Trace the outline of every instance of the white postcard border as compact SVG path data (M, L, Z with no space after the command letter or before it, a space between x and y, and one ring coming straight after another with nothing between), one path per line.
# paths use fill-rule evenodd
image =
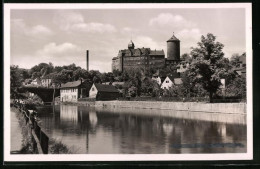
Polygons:
M167 161L193 161L198 160L202 161L209 160L253 160L253 97L252 92L253 88L252 81L252 29L252 3L210 3L204 4L200 3L192 4L169 4L163 3L157 4L153 3L141 4L89 4L43 4L39 3L35 4L11 4L5 3L4 6L4 161L12 162L23 161L96 161ZM10 33L10 13L12 9L130 9L128 8L135 9L176 8L244 8L246 11L246 32L247 76L247 153L234 153L212 154L133 154L105 154L100 155L88 154L80 155L76 154L64 155L54 155L50 154L46 155L26 155L10 154L10 105Z

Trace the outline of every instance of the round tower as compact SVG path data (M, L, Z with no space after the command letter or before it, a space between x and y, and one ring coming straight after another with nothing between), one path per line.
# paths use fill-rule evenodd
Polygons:
M167 42L167 60L180 60L180 40L175 37L174 34L173 35Z
M128 45L128 49L134 49L135 47L134 43L131 41L133 40L131 40Z

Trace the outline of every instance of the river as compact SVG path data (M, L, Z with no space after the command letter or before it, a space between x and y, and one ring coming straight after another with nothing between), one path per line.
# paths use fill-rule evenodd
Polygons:
M165 110L148 109L150 110L141 109L137 110L124 108L117 108L110 110L103 108L98 108L83 106L60 105L56 106L46 106L38 107L38 114L41 121L41 125L49 137L54 138L61 141L68 146L73 153L78 154L162 154L169 153L174 154L197 153L245 153L247 145L246 137L247 133L246 131L245 116L223 114L220 119L233 119L233 121L229 120L224 122L211 114L200 113L196 112L196 118L193 118L192 112L176 112L168 110L168 115L162 116L160 112ZM199 116L204 117L200 121Z

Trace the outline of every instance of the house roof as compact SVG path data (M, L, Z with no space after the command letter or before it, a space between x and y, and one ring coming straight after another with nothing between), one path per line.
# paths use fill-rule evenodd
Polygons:
M81 81L79 79L78 81L68 82L64 84L61 84L61 88L66 88L79 87L77 86L81 85Z
M108 85L98 84L96 83L94 84L98 91L105 92L118 92L118 90L112 85Z
M173 83L175 78L179 78L179 74L175 72L173 73L169 76L168 77Z
M182 79L180 78L175 78L174 80L174 84L178 85L182 84Z

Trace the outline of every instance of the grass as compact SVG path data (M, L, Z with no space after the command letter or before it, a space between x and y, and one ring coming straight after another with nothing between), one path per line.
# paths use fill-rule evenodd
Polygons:
M71 147L72 148L69 148L59 140L54 139L50 139L49 142L49 148L48 150L50 154L74 154L78 151L76 150L75 149Z

